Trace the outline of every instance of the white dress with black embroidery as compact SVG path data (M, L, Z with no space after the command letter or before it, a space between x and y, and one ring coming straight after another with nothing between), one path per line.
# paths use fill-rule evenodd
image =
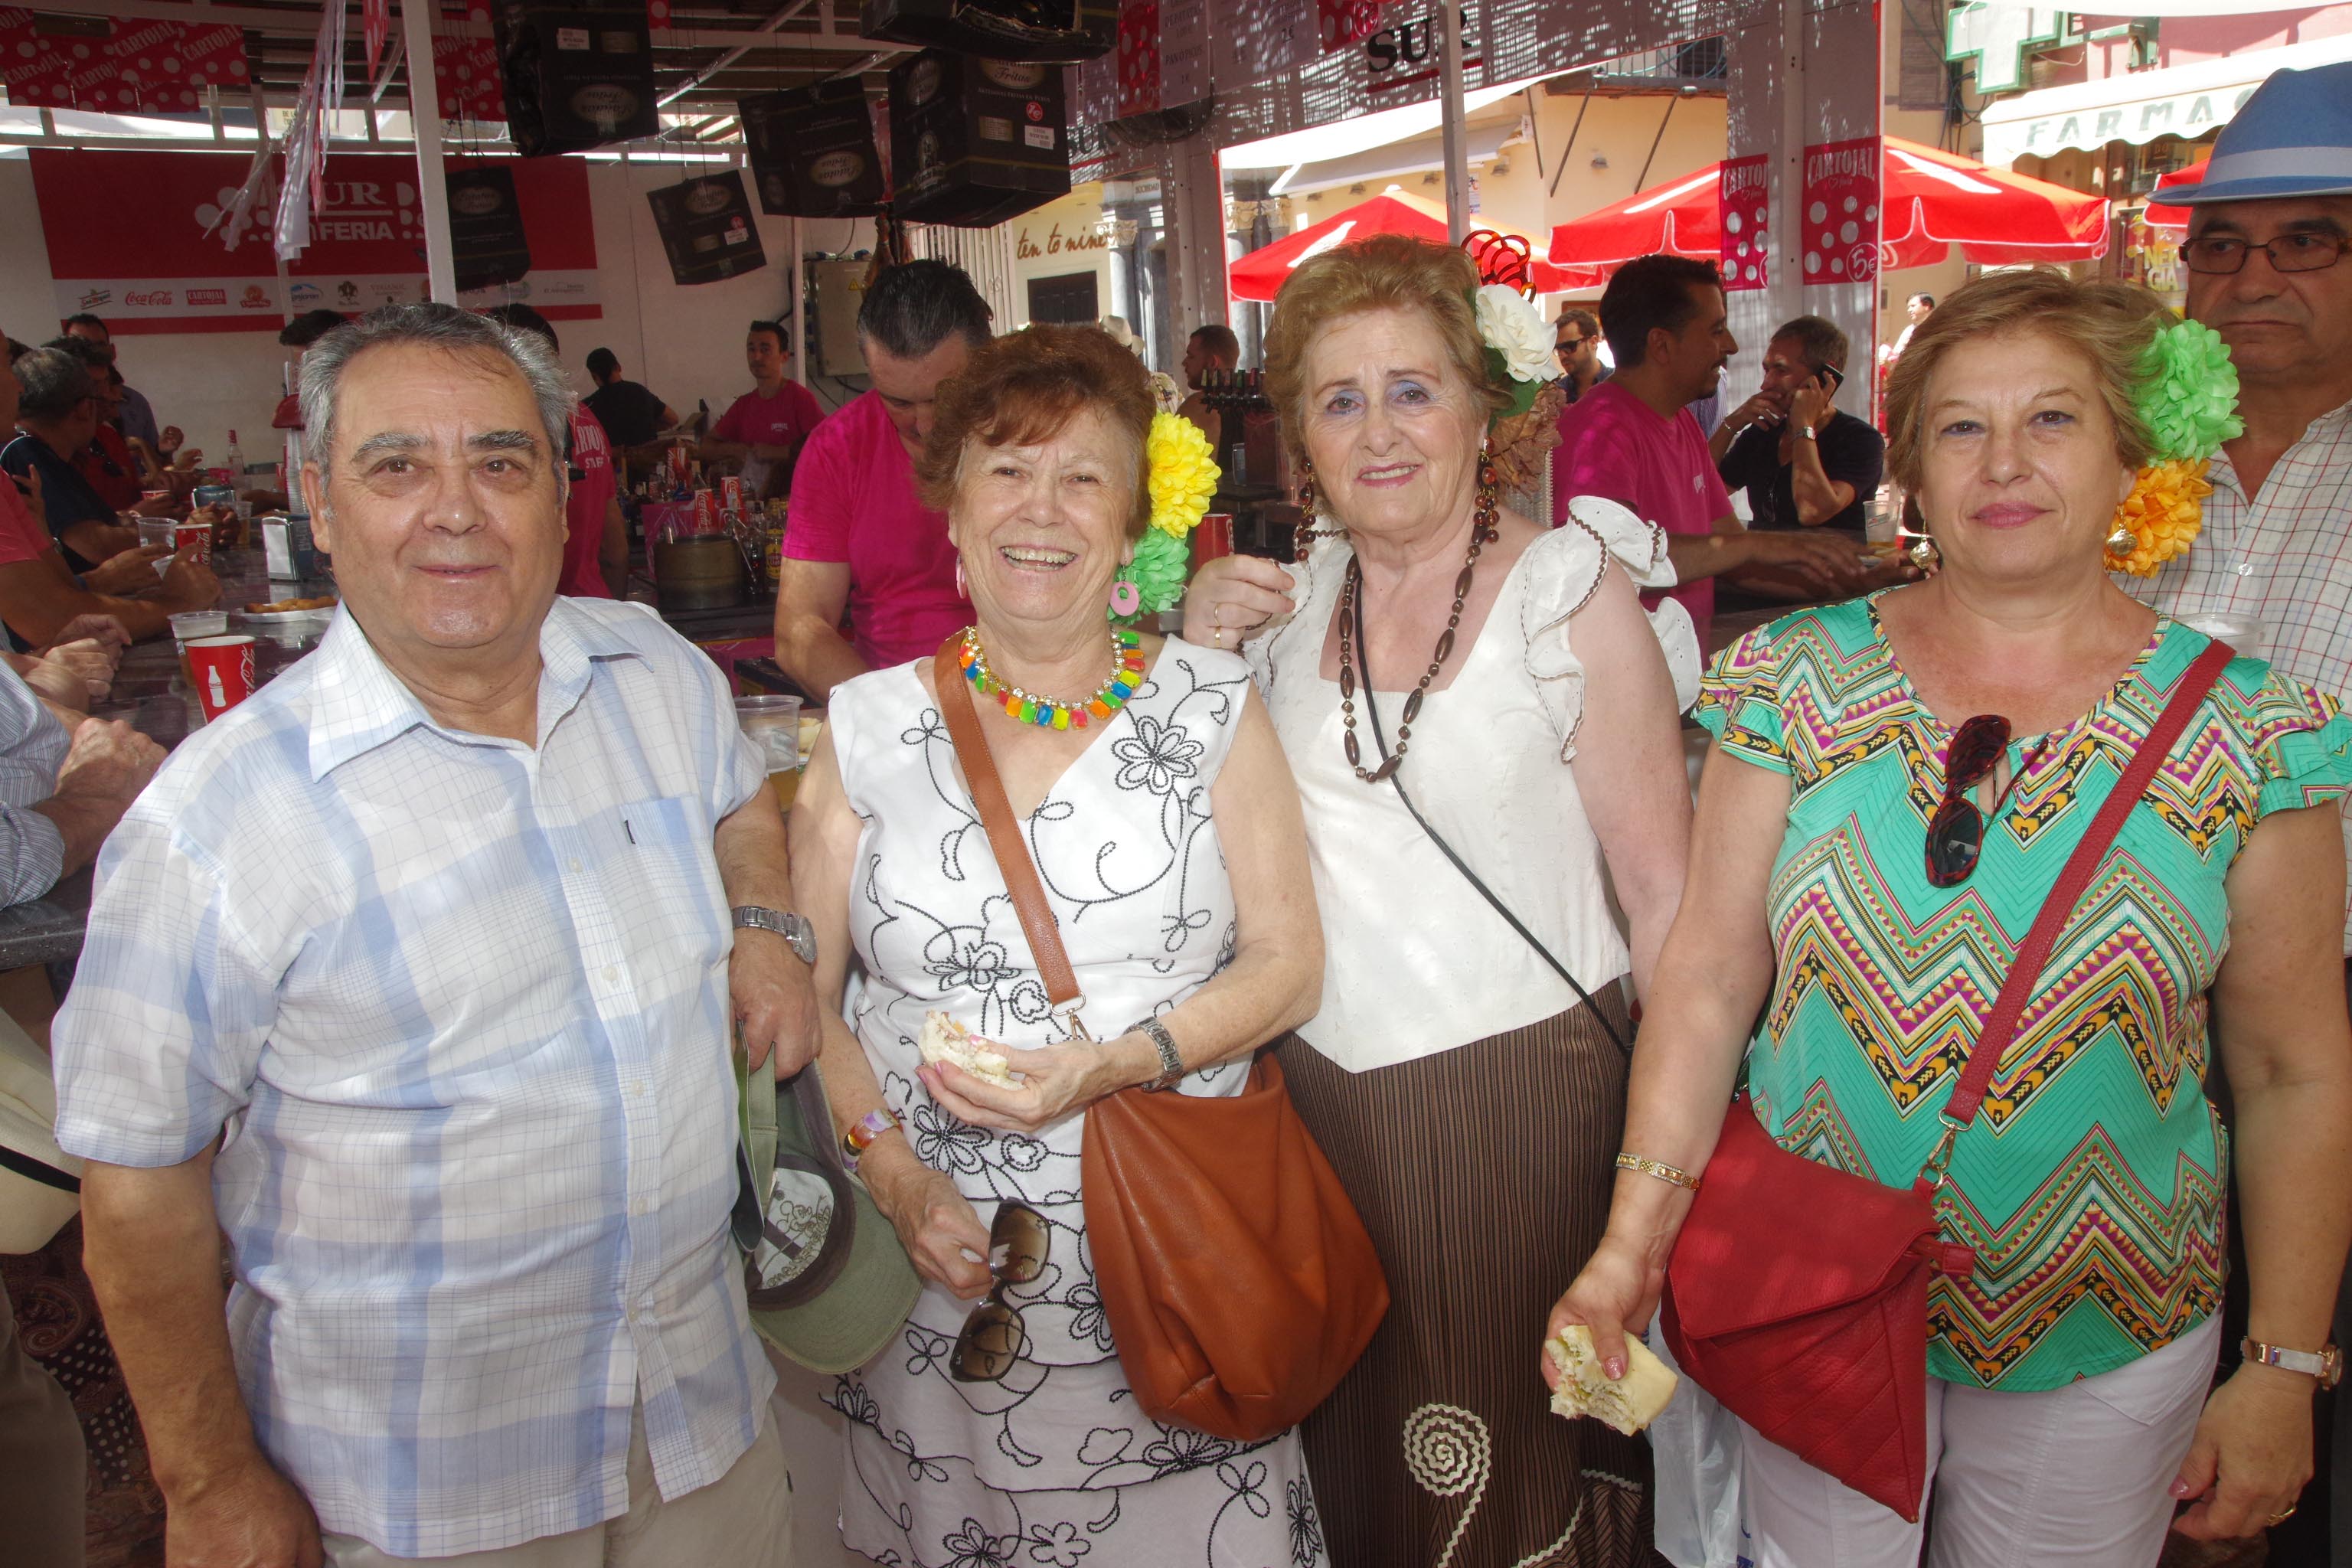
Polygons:
M1029 1336L1023 1358L1001 1384L960 1384L949 1375L949 1352L971 1304L928 1285L901 1336L871 1364L840 1380L830 1401L848 1420L840 1526L846 1544L874 1560L908 1568L1317 1568L1327 1561L1296 1434L1249 1446L1159 1425L1137 1409L1116 1356L1089 1256L1079 1191L1081 1118L1030 1137L965 1124L933 1102L916 1076L923 1016L936 1007L988 1037L1027 1048L1064 1039L936 709L911 664L860 677L835 689L827 719L847 799L863 821L850 897L850 931L866 973L853 989L852 1025L919 1157L950 1178L988 1225L1000 1200L1019 1198L1047 1217L1053 1236L1045 1272L1034 1285L1011 1289ZM1250 672L1238 657L1168 640L1127 706L1101 727L1023 826L1085 998L1087 1027L1102 1038L1182 1001L1232 958L1236 917L1210 798L1249 692ZM1181 1092L1212 1097L1238 1092L1247 1063L1234 1060L1183 1079Z

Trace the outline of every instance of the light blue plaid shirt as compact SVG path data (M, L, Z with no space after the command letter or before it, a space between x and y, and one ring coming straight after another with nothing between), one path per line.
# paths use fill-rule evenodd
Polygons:
M641 606L557 599L541 630L537 749L436 726L344 614L316 653L177 750L105 847L78 979L54 1026L60 1146L89 1160L150 1168L187 1161L221 1136L213 1190L236 1261L228 1329L260 1445L310 1499L323 1526L404 1557L451 1556L587 1527L625 1511L632 1406L641 1397L656 1480L669 1499L719 1479L754 1438L773 1377L751 1334L726 1221L735 1190L728 908L713 854L714 827L761 784L761 753L740 735L719 669Z

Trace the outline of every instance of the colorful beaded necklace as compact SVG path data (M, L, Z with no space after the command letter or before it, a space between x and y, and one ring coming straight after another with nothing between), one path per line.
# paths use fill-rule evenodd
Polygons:
M1017 721L1060 730L1088 727L1089 720L1107 721L1122 707L1143 679L1144 661L1139 632L1115 627L1110 634L1114 664L1113 674L1091 698L1072 701L1034 695L1000 680L988 667L976 626L964 632L959 662L978 695L998 700L1008 716Z

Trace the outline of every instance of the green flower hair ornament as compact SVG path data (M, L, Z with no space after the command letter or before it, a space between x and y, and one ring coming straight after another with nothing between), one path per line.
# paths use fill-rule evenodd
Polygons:
M2216 331L2198 321L2179 320L2159 330L2145 353L2140 364L2143 380L2134 403L2151 433L2157 458L2201 462L2210 459L2225 442L2242 434L2243 425L2236 411L2241 384L2228 348Z
M1153 416L1145 445L1146 486L1150 502L1150 523L1135 544L1132 560L1115 579L1108 616L1114 623L1127 625L1175 605L1184 592L1190 556L1187 536L1206 510L1222 476L1205 436L1190 421L1163 410Z
M1188 542L1157 527L1148 528L1135 545L1133 560L1120 573L1118 584L1133 584L1135 610L1128 615L1119 615L1118 602L1128 598L1123 592L1115 592L1115 603L1107 613L1110 621L1129 626L1145 615L1155 615L1173 606L1183 595L1190 561Z

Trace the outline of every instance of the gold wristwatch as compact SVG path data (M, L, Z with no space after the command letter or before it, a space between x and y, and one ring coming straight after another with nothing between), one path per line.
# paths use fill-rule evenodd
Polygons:
M2341 1382L2343 1372L2343 1352L2332 1342L2315 1352L2292 1350L2270 1345L2249 1337L2242 1341L2241 1349L2243 1360L2315 1377L2319 1390L2332 1390Z

